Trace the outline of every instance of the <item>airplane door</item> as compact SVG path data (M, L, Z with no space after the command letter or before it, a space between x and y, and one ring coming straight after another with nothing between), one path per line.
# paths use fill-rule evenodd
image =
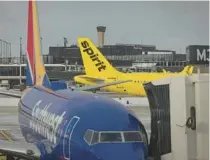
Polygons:
M79 117L75 116L73 117L72 117L68 124L64 133L63 146L63 155L65 158L66 159L70 160L70 153L71 155L70 148L71 140L74 129L79 121L80 119Z

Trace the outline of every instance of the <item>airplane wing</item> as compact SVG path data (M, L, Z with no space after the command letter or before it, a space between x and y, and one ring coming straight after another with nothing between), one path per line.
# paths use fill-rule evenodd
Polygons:
M85 76L80 76L78 77L92 82L99 83L104 82L104 79L96 78Z
M10 90L8 90L0 89L0 95L3 95L12 97L17 98L21 98L21 97L23 93L21 92L17 92Z
M72 89L72 90L85 91L89 91L94 90L105 87L113 85L115 85L128 82L133 81L131 80L123 80L121 81L115 81L113 82L100 84L88 86L77 88Z
M0 140L0 152L3 156L4 155L15 157L27 159L32 160L36 160L40 159L41 154L40 151L35 144L31 143L24 142L20 141L10 141Z

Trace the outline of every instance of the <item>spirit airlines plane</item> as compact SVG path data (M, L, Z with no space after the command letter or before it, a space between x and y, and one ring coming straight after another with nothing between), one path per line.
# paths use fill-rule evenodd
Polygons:
M148 139L143 125L129 109L114 100L91 93L86 92L72 91L69 89L63 89L55 91L51 89L52 85L48 79L40 55L40 43L37 16L36 1L29 1L28 16L28 34L27 47L28 67L27 82L30 86L24 91L22 95L0 91L3 94L20 98L19 105L19 122L22 134L26 141L16 141L12 142L8 141L0 140L0 153L9 157L16 157L28 159L57 160L132 160L145 160L148 155Z
M120 72L113 67L102 54L92 42L87 38L78 38L79 48L80 46L80 51L82 55L83 62L85 69L86 75L79 75L74 77L74 81L78 83L89 85L93 85L98 83L102 85L107 83L121 81L125 81L122 83L110 86L108 86L104 85L104 90L113 92L124 93L131 95L142 96L146 96L145 89L144 91L143 83L162 78L168 76L187 75L191 74L193 67L194 66L186 66L181 72L177 73L169 73L165 72L159 73L145 73L147 72L139 73L124 73Z

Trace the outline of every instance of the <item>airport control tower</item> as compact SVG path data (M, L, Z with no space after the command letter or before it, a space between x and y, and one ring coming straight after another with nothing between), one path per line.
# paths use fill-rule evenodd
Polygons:
M103 47L104 43L104 35L106 28L105 26L97 26L98 38L98 45L99 47Z

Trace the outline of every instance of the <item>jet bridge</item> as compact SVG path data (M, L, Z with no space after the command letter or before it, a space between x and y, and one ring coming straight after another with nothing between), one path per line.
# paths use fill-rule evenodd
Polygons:
M151 157L155 160L209 160L209 74L198 74L196 75L186 77L184 76L169 77L151 82L144 85L148 97L151 114L151 134L149 148L149 153Z

